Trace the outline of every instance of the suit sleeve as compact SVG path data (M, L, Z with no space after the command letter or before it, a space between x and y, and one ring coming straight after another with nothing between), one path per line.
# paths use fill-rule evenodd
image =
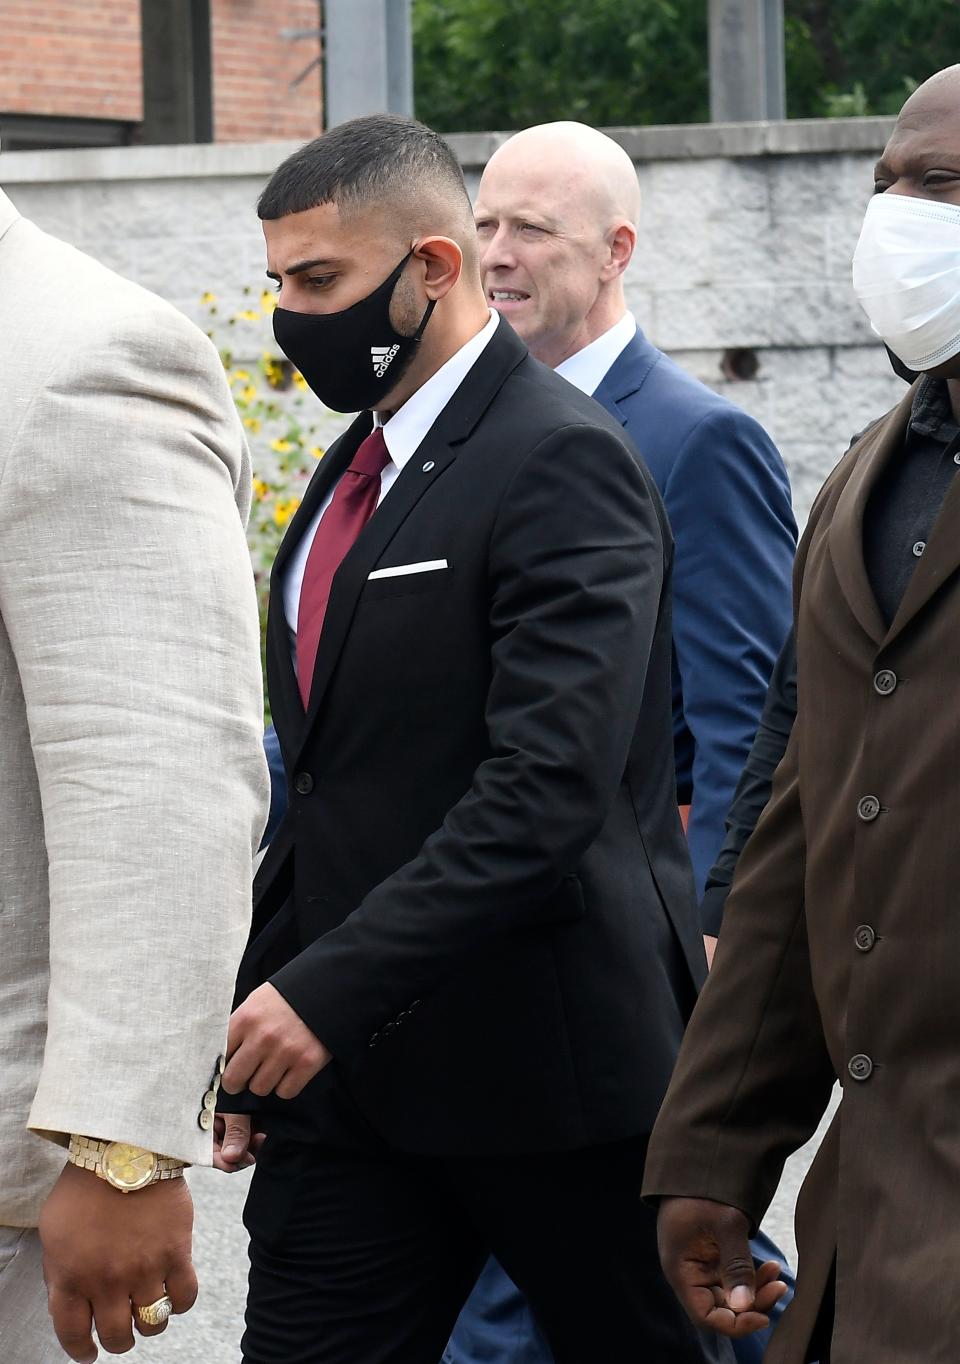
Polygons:
M563 428L525 457L503 498L490 540L488 563L492 674L486 712L490 757L477 768L470 788L414 858L374 889L337 929L320 939L272 977L272 982L335 1055L345 1060L365 1048L371 1035L472 956L478 946L543 918L545 904L601 829L622 777L642 700L648 661L662 602L665 550L656 494L618 434L591 425Z
M723 841L725 817L755 736L774 663L791 623L791 574L797 540L788 479L780 456L760 426L745 413L733 410L709 414L690 435L673 465L663 494L675 541L673 633L675 656L682 691L684 720L693 740L692 805L687 835L699 894Z
M675 1071L649 1145L643 1188L644 1197L685 1196L709 1199L742 1209L758 1227L776 1190L786 1157L812 1136L828 1102L835 1076L826 1048L811 978L803 896L805 842L798 787L796 731L774 779L773 795L741 857L713 967L686 1032Z
M193 1163L211 1163L212 1142L197 1120L224 1044L234 981L249 922L252 857L267 813L257 609L242 520L249 505L249 457L216 353L201 334L172 310L146 306L136 316L103 321L79 351L53 366L12 442L0 487L0 608L22 683L42 810L49 887L49 989L45 1056L28 1123L35 1132L62 1143L70 1132L126 1141Z
M786 750L796 715L796 653L794 635L791 630L776 663L756 736L738 785L726 821L726 837L716 862L708 875L705 892L701 905L701 916L704 932L718 937L722 923L724 907L739 857L771 795L774 773Z
M678 1061L648 1147L643 1197L685 1196L709 1199L742 1209L758 1227L777 1187L786 1157L812 1136L828 1103L836 1075L826 1047L811 975L805 911L806 834L800 797L798 728L795 723L783 759L774 773L772 794L738 860L714 964L685 1033ZM816 500L797 557L795 573L795 611L799 604L806 553L841 463Z

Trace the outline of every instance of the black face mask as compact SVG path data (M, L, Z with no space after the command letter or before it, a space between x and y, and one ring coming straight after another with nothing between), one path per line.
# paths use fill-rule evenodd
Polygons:
M911 386L920 376L919 372L913 371L891 350L889 346L885 346L886 353L890 364L895 374Z
M374 406L393 390L411 363L437 300L430 300L414 336L405 337L396 332L390 320L390 305L394 289L412 253L412 249L380 287L347 309L327 314L308 314L276 308L273 314L274 335L279 346L323 403L336 412L357 412Z

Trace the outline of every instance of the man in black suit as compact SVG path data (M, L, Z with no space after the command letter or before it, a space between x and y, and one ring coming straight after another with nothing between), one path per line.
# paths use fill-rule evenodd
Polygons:
M245 1216L252 1238L246 1364L433 1364L482 1264L492 1250L527 1294L559 1364L691 1364L728 1359L726 1341L706 1342L687 1322L658 1273L653 1218L638 1200L646 1144L705 965L673 777L669 584L673 547L656 487L617 422L538 362L484 300L471 208L455 158L440 137L413 121L378 115L339 126L283 163L260 199L270 274L280 285L276 338L322 400L341 410L366 409L323 459L276 559L267 635L272 709L290 778L289 809L258 875L253 935L243 965L223 1087L247 1116L229 1118L219 1163L229 1168L248 1159L251 1124L266 1131Z

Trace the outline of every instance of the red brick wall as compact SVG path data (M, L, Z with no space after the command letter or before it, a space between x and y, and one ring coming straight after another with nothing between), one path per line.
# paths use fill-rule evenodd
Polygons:
M0 112L138 121L142 116L139 0L0 0ZM320 25L318 0L211 0L214 79L214 125L216 141L263 141L316 136L321 129L321 74L317 67L292 91L289 84L319 53L317 40L283 41L278 34L285 28L316 28Z
M142 116L139 0L0 0L0 112L138 121Z
M319 41L306 39L294 42L280 40L279 31L286 28L315 29L319 27L319 6L316 0L212 0L214 71L214 124L216 141L260 141L316 137L321 130L321 74L317 67L292 91L289 85L319 53Z

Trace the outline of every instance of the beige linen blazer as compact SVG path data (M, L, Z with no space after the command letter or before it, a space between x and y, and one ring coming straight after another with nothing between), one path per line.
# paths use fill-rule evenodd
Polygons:
M224 1044L235 974L248 929L252 859L265 818L268 784L263 754L257 610L243 527L249 507L250 459L217 355L207 339L175 309L28 223L0 191L0 1225L31 1226L64 1161L62 1146L70 1132L132 1142L193 1163L210 1163L213 1143L198 1119Z

